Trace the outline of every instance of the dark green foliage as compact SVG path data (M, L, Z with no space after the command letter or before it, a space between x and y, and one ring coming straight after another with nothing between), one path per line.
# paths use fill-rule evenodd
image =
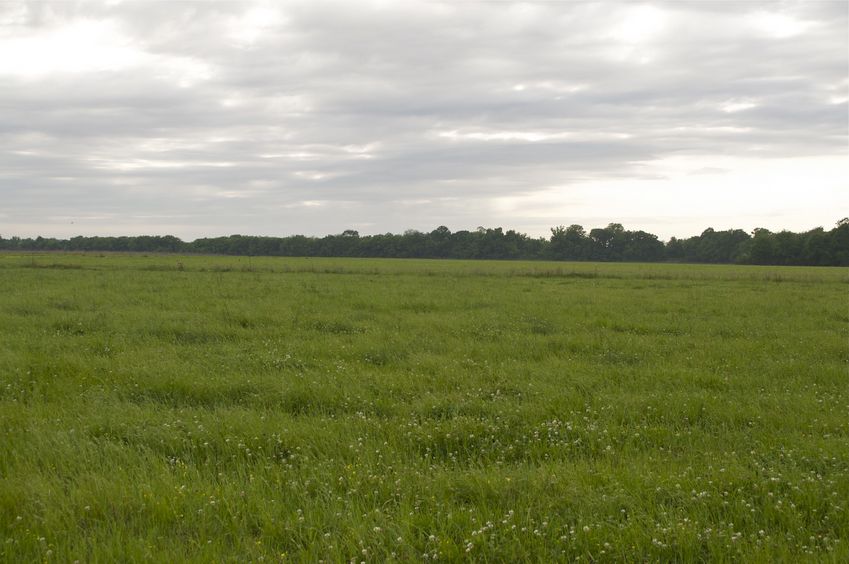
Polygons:
M821 228L802 233L783 231L777 234L758 227L751 236L740 229L721 231L708 228L701 235L683 239L673 238L665 244L655 235L640 230L631 232L616 222L587 232L581 225L559 226L551 229L551 239L536 238L511 230L479 227L474 231L451 231L443 225L428 233L410 229L401 235L389 234L362 236L355 230L346 230L339 234L319 238L296 235L283 238L235 235L184 242L174 236L74 237L68 240L38 237L34 239L0 238L0 250L55 251L160 252L258 256L368 257L373 258L427 258L532 260L545 259L578 261L731 263L773 265L849 266L849 221L841 220L834 229L827 231Z

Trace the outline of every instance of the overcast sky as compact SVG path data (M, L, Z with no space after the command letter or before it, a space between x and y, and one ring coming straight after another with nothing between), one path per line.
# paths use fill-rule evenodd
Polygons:
M620 2L405 2L401 0L310 2L108 2L0 3L0 236L173 234L185 239L236 233L260 235L327 234L354 228L365 234L448 227L453 230L500 226L547 237L550 226L578 223L590 228L616 222L667 237L698 234L705 228L827 229L849 213L849 77L849 2L758 2L732 1Z

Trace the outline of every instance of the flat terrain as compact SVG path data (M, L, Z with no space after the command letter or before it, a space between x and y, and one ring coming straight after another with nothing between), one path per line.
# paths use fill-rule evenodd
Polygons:
M849 273L846 269L622 264L0 254L0 557L4 562L223 561L451 561L849 561Z

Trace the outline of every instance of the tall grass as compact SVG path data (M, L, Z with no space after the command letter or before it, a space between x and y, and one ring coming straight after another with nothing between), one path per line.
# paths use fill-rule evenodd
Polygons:
M617 264L238 258L119 255L4 255L0 256L0 552L4 561L153 561L294 560L305 561L490 560L849 561L849 306L846 269Z

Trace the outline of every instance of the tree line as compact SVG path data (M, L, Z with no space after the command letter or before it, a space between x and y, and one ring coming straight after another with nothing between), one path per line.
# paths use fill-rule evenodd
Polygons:
M664 243L655 235L641 230L631 231L616 223L587 231L579 225L553 227L549 238L534 238L516 231L481 227L473 231L463 230L453 232L443 225L429 232L409 230L402 234L360 235L356 230L347 230L339 234L316 237L303 236L273 237L234 235L224 237L202 238L187 242L173 236L74 237L69 239L0 237L0 250L27 251L91 251L191 253L260 256L370 257L405 258L510 259L593 261L732 263L739 264L849 266L849 218L844 218L832 230L817 228L800 234L788 231L774 232L759 227L750 234L740 229L717 231L709 227L699 235L683 239L673 238Z

